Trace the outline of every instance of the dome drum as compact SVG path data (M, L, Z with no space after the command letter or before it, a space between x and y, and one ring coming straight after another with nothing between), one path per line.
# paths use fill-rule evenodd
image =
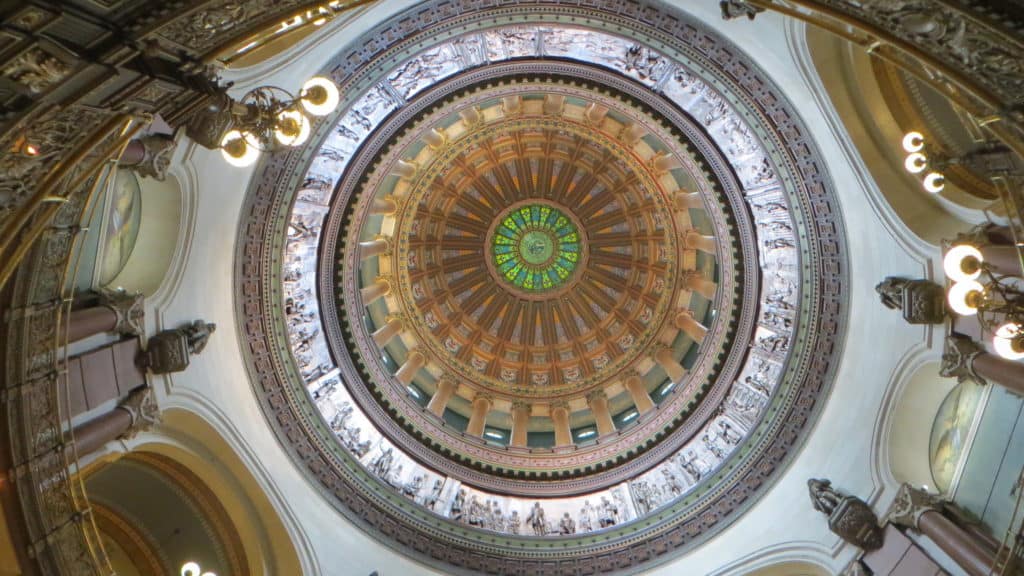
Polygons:
M842 227L823 165L791 107L760 71L723 40L666 7L644 4L645 21L597 7L546 4L484 7L458 2L455 12L423 8L432 32L420 34L411 20L393 20L368 33L364 53L340 54L332 76L344 96L332 123L317 124L305 149L266 162L247 202L250 222L239 242L239 302L252 374L270 423L339 509L404 552L450 572L471 573L486 565L504 572L556 573L586 570L595 557L624 568L659 558L646 547L655 531L676 555L723 528L764 489L804 434L830 381L846 300L825 287L839 285L846 269ZM298 222L309 235L280 234Z

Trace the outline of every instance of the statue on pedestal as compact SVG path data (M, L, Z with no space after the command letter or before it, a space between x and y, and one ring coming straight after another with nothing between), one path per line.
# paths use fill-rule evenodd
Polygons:
M206 346L210 337L216 328L215 324L206 322L202 320L196 320L191 324L179 328L163 331L152 337L148 341L146 349L140 354L140 365L154 374L161 374L184 371L188 366L192 355L199 354Z
M845 541L865 550L874 550L880 548L883 542L883 531L875 514L865 502L853 496L844 496L833 489L829 480L817 479L809 479L807 483L810 496L814 509L828 516L828 528Z
M911 324L938 324L943 322L945 318L945 296L942 287L928 280L919 279L913 280L895 277L888 277L876 286L876 290L883 305L890 309L901 310L906 321Z

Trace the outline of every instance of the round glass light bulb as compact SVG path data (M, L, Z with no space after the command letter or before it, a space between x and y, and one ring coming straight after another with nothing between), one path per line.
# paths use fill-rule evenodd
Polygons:
M309 119L297 110L285 110L278 115L277 120L278 127L274 130L275 138L282 144L288 146L298 146L306 142L310 134L311 129Z
M931 172L925 176L923 183L925 190L933 194L937 194L943 190L945 185L945 179L943 173Z
M246 167L255 163L259 156L260 152L258 148L251 143L251 135L235 130L230 130L223 137L220 143L221 153L226 162L237 167Z
M902 141L902 146L905 151L909 153L918 152L922 150L924 146L924 137L920 132L912 131L905 134Z
M927 158L923 153L915 152L908 155L905 160L904 166L907 171L913 174L921 173L927 166Z
M943 266L946 276L954 282L959 282L977 279L981 273L981 264L984 260L982 253L974 246L967 244L960 244L952 247L948 250L943 260Z
M978 308L978 302L984 293L984 288L982 284L973 280L962 281L955 283L950 289L947 298L947 300L952 310L959 315L964 316L969 316L977 314Z
M337 86L329 79L322 77L312 77L303 86L300 96L301 105L308 114L315 116L323 116L331 113L336 109L340 101L340 95Z
M993 346L996 352L1000 357L1011 360L1017 360L1024 359L1024 328L1019 323L1013 322L1007 322L997 328L993 340Z

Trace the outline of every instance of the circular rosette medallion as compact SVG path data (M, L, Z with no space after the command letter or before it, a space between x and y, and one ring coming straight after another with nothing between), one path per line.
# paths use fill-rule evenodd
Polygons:
M488 242L490 253L492 270L507 287L517 294L527 293L533 295L543 294L569 285L580 268L584 257L584 245L578 224L560 208L546 203L536 203L532 202L508 209L495 223Z

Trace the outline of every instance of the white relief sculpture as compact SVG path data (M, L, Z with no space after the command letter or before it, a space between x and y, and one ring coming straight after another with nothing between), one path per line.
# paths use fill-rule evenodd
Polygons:
M542 43L544 54L576 59L613 68L649 85L664 79L665 94L711 129L713 137L741 177L748 190L775 182L771 165L747 125L735 118L729 104L699 79L652 50L603 33L556 27L544 32L542 41L536 28L514 26L460 39L413 57L389 77L396 90L407 97L423 90L427 85L462 68L496 60L534 56ZM388 446L389 458L382 463L383 451L371 459L367 468L428 509L447 510L449 518L489 530L519 535L521 529L539 535L562 532L565 517L575 524L571 533L582 533L627 522L633 508L622 496L625 486L589 495L596 505L587 500L532 504L540 511L541 521L537 526L529 501L520 498L494 499L473 493L470 500L466 489L435 479L431 487L431 478L406 465L403 483L401 455ZM760 367L740 377L723 406L722 413L689 445L642 480L645 504L651 510L685 493L739 445L744 435L756 424L772 390L771 376L761 374ZM387 114L397 108L394 95L379 84L353 106L329 136L299 194L299 201L324 206L330 201L336 178L354 151ZM309 220L293 218L287 232L298 256L283 272L289 299L288 336L303 359L300 363L314 380L334 367L320 364L316 352L320 311L304 299L315 281L315 267L306 266L320 232ZM779 332L756 341L758 346L785 348L795 306L795 286L788 276L766 272L767 304L761 323ZM758 229L758 243L768 251L792 253L792 220L779 192L750 200ZM370 440L362 439L349 404L348 413L330 425L344 445L357 456L370 456ZM551 375L541 372L528 374L532 385L548 385ZM625 349L635 345L633 336L625 333L617 342ZM423 316L425 323L435 329L440 323L432 311ZM476 370L485 371L488 362L474 358L471 363ZM504 366L499 376L508 382L514 377ZM775 264L781 268L796 266L788 259ZM379 431L369 429L370 437L379 442ZM665 280L657 278L659 292L665 288ZM409 264L429 266L435 263L424 261ZM600 356L594 360L595 368L604 359ZM441 315L446 313L443 303L438 304Z
M428 86L459 71L462 67L458 50L450 44L445 44L424 51L406 62L388 76L388 82L407 100Z
M597 519L597 513L593 506L591 506L589 500L585 500L584 505L579 512L578 521L578 527L581 532L588 532L592 530L595 522Z

